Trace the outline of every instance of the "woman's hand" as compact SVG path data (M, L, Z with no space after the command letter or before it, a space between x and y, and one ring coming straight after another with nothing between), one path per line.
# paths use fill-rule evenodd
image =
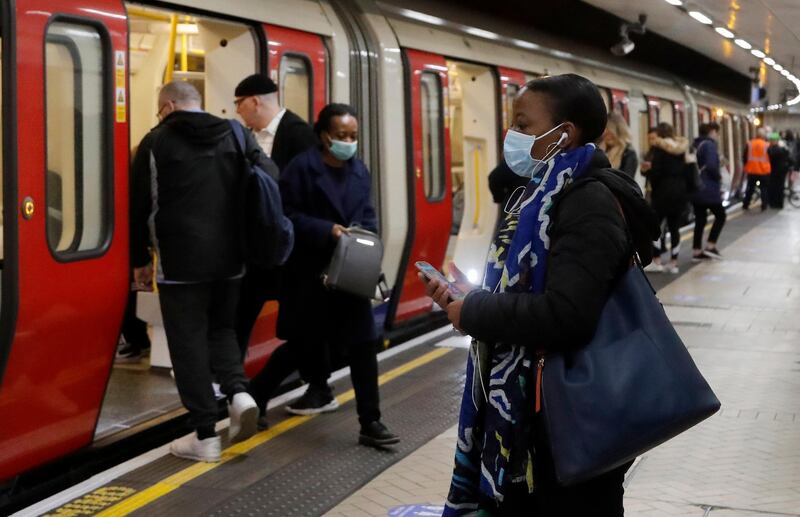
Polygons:
M344 234L345 234L349 233L348 229L343 226L338 224L334 224L331 232L334 238L337 240Z
M448 284L435 279L429 279L421 273L417 275L425 285L426 294L433 299L435 303L441 307L447 313L448 317L456 330L463 332L460 326L460 316L461 308L463 304L463 300L453 300L452 295L450 294Z

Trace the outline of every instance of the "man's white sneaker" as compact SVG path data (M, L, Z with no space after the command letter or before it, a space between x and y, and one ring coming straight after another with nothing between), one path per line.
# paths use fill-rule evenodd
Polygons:
M206 462L219 462L221 457L221 440L219 436L210 437L202 440L198 439L197 435L195 432L173 441L170 446L170 452L175 456L182 458Z
M213 382L212 383L212 388L214 392L215 397L217 400L221 400L225 398L225 394L221 391L221 387L219 383Z
M229 415L230 419L229 436L231 443L239 442L248 439L256 433L257 429L258 409L257 405L252 396L245 392L241 392L234 395L232 401L229 405Z

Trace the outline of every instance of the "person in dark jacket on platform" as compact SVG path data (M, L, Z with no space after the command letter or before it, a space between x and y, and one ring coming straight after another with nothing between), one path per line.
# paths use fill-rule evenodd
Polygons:
M673 127L666 123L660 123L655 134L650 140L652 153L651 164L647 174L652 189L651 196L651 203L662 224L665 220L670 237L670 263L662 265L661 255L666 253L666 233L662 234L660 246L653 246L654 261L647 271L678 273L678 258L680 250L680 227L681 219L688 206L687 178L685 154L688 149L688 141L685 137L675 136Z
M132 167L131 232L131 261L134 268L134 280L139 289L149 289L154 273L158 284L161 311L178 392L196 432L173 442L170 449L175 456L204 461L220 461L221 442L215 431L218 409L212 386L212 367L229 402L230 426L229 433L232 442L244 440L256 432L257 406L246 390L248 386L236 340L234 325L240 282L244 271L242 226L244 214L240 203L240 191L244 177L244 163L229 122L202 111L200 94L189 82L175 81L163 86L158 96L158 116L161 121L141 142ZM274 173L274 166L261 152L252 137L247 136L245 153ZM157 257L155 273L149 249L153 249Z
M252 131L263 152L282 170L296 156L317 144L317 139L310 125L295 113L279 106L277 85L265 74L253 74L242 80L235 89L235 102L239 116ZM245 358L252 330L266 302L277 298L280 281L280 268L264 268L249 263L243 280L237 314L237 337L243 360Z
M769 203L772 208L783 209L784 205L786 177L792 165L791 158L791 154L785 143L781 141L780 135L776 132L769 134L769 146L767 150L771 169L769 183Z
M623 478L630 462L588 481L567 488L558 486L537 401L536 381L538 357L547 352L572 349L587 344L594 333L602 309L616 281L626 272L636 251L645 264L651 260L652 241L660 235L656 217L644 199L637 184L626 174L610 168L608 158L593 145L606 127L606 110L598 88L586 78L573 74L537 78L525 85L513 106L513 124L504 141L504 157L512 171L530 180L522 199L509 213L490 250L483 289L470 291L463 300L452 300L446 284L433 280L426 283L427 293L445 310L454 327L473 337L459 422L459 431L453 479L443 515L549 516L600 515L607 517L623 516Z
M322 144L296 156L281 173L280 186L285 212L295 226L295 246L285 266L277 328L277 336L288 341L276 350L264 369L252 380L251 391L263 413L272 394L285 378L304 363L309 377L309 387L301 398L286 408L293 414L309 414L336 409L338 404L327 381L330 371L329 348L342 351L348 357L360 425L359 444L377 447L397 443L400 439L390 432L380 420L377 359L376 354L378 337L370 300L326 289L321 276L331 259L338 240L353 225L377 232L377 220L370 196L371 186L370 174L364 163L355 156L358 142L358 122L353 108L343 104L328 104L320 113L314 129Z
M720 126L715 122L701 124L699 128L699 137L695 139L693 146L695 150L697 162L703 187L691 196L694 209L695 219L692 261L697 262L711 258L722 259L716 244L726 221L726 212L722 205L720 161L717 143ZM708 210L712 213L715 219L708 237L705 249L703 249L703 235L706 223Z

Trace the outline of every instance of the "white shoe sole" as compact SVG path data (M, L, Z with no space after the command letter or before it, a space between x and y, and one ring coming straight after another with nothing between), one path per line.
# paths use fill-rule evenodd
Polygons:
M175 456L179 458L197 461L212 463L216 463L221 461L221 454L217 456L206 456L190 453L183 453L176 451L174 447L170 446L170 453Z
M334 398L331 402L323 406L316 408L297 409L290 406L286 406L286 411L291 414L305 416L327 412L331 412L336 410L340 407L338 401Z
M257 431L257 422L259 413L257 405L254 405L243 410L239 417L239 430L234 434L229 430L231 443L235 443L243 441L253 436Z

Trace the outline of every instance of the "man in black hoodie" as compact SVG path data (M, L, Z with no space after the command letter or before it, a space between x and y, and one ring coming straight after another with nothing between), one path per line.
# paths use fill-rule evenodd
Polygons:
M170 450L176 456L203 461L220 461L220 439L215 430L218 408L212 387L212 368L229 400L230 426L229 432L232 443L254 435L258 413L256 403L247 392L247 383L235 334L236 303L244 270L242 223L244 215L239 195L244 176L244 162L229 122L202 111L200 93L189 83L176 81L164 85L158 97L158 116L161 122L142 140L132 166L131 233L131 256L135 281L140 288L149 288L154 274L158 285L162 316L178 391L196 432L173 442ZM245 154L269 172L275 165L264 155L250 135L246 137ZM148 246L157 256L155 273Z

